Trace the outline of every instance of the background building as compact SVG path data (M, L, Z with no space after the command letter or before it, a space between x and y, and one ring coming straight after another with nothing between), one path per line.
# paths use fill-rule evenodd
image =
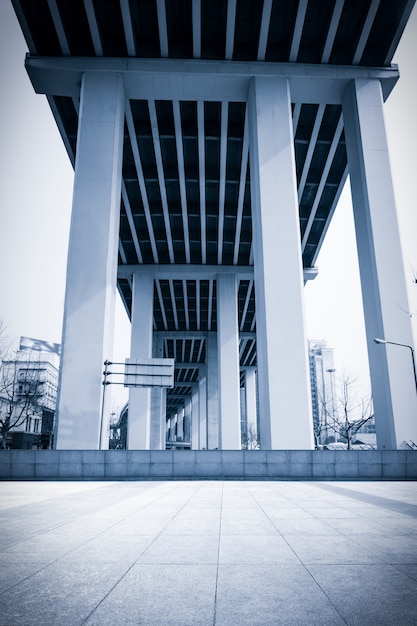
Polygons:
M328 347L326 341L320 340L309 340L309 360L315 445L319 446L336 443L340 447L347 446L347 425L351 430L351 443L355 446L367 446L376 447L376 439L375 418L373 414L372 399L357 383L356 379L343 374L338 378L334 364L333 349Z
M324 444L333 441L337 441L337 434L333 427L331 416L335 416L337 409L337 403L335 383L335 373L333 353L333 349L328 347L326 341L320 340L311 340L308 342L309 348L309 360L313 419L315 439L315 444Z
M110 420L109 439L109 449L126 449L127 437L127 430L128 408L127 403L122 409L118 417Z
M59 364L59 346L21 336L20 347L13 357L3 360L0 370L0 421L3 437L3 445L10 448L53 448L54 420L56 407Z

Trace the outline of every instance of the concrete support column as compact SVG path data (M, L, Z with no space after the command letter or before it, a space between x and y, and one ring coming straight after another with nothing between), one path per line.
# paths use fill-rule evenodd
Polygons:
M183 434L183 440L186 442L191 442L191 434L192 412L192 399L186 401L184 411Z
M408 302L389 160L382 106L381 84L376 80L357 80L352 82L346 93L343 104L343 112L361 280L374 407L378 449L393 449L401 447L404 441L417 441L417 403L410 349L392 345L377 345L372 341L376 337L404 344L413 347L412 331L409 317L403 313L408 309Z
M131 358L152 358L152 344L153 298L154 282L151 273L135 273L133 279L132 307L131 324ZM131 388L129 392L128 435L128 449L150 449L150 426L151 392L150 388Z
M256 373L255 369L246 369L245 374L245 395L246 413L246 417L248 428L251 423L256 430L257 428L257 406L256 377Z
M56 448L61 449L98 449L102 404L102 374L104 361L111 358L113 346L114 311L116 291L118 240L120 205L124 110L124 94L121 76L117 74L92 72L83 74L82 81L71 227L69 243L62 343L62 349L57 418L57 431ZM103 408L104 421L102 431L102 447L108 446L108 407Z
M184 436L184 422L185 408L181 407L178 412L177 421L177 426L176 433L177 441L183 440Z
M170 439L171 443L176 441L177 423L177 413L176 413L170 417Z
M165 449L166 408L166 388L155 387L151 389L150 429L150 449L155 450ZM152 354L154 358L163 358L163 341L159 334L153 339Z
M254 268L256 291L256 322L261 448L266 449L313 449L313 441L310 384L308 370L307 348L304 327L303 278L291 108L288 82L284 79L264 78L252 78L249 94L250 165L251 177Z
M150 449L155 450L165 449L165 439L166 417L166 389L156 387L151 389L151 408L150 413L151 417L150 422Z
M208 447L207 443L208 439L207 434L207 424L208 420L207 415L208 406L207 399L207 367L200 367L199 370L198 393L198 407L199 449L207 449Z
M219 367L218 377L219 393L220 441L220 448L224 450L241 450L240 413L240 381L239 358L239 335L237 309L237 283L235 274L219 274L216 279L217 307L217 332Z
M190 436L191 446L192 450L200 450L200 442L199 431L200 425L199 402L199 384L193 388L191 404L191 421Z
M167 396L167 389L161 389L161 407L160 411L161 417L160 443L160 449L165 450L166 446L166 418Z
M219 449L219 401L218 378L218 350L216 333L208 332L206 345L207 383L207 449Z

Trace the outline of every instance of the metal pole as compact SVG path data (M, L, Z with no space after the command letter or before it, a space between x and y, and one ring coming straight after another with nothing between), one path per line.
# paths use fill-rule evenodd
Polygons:
M323 398L323 402L319 406L319 413L318 417L319 421L319 434L321 430L322 418L324 414L325 437L323 443L326 443L329 435L328 420L326 402L326 382L324 374L324 370L323 355L321 358L321 374L322 380Z
M332 410L333 428L335 440L336 443L337 441L337 433L335 425L335 409L334 400L333 379L333 375L336 370L333 368L332 368L325 370L329 373L330 377L331 392L332 404Z
M416 390L416 395L417 393L417 376L416 369L415 356L414 349L410 346L409 346L411 353L412 362L413 366L414 378Z
M104 377L102 384L103 384L102 404L101 411L100 423L99 438L99 451L102 447L102 435L104 415L105 397L105 393L107 384L109 384L107 380L108 374L108 367L111 363L110 361L106 360L104 363L105 368L103 373Z
M415 360L415 355L413 347L410 345L391 341L377 338L374 338L374 342L378 344L389 344L408 348L410 349L412 361L413 370L416 392L417 394L417 376Z

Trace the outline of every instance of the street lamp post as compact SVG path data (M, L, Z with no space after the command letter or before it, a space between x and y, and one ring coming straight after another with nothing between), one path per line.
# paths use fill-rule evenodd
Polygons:
M407 344L404 344L391 341L379 338L374 338L374 342L378 344L390 344L408 348L409 349L410 349L412 361L414 377L414 379L416 390L416 394L417 392L417 377L415 359L414 351L413 347Z
M328 418L327 411L326 386L326 382L324 373L324 369L323 358L320 362L321 364L321 371L322 389L323 397L322 404L320 407L318 418L319 422L319 439L321 439L321 425L323 421L323 415L324 417L324 421L325 431L324 442L328 442L327 441L329 435Z
M329 373L330 377L331 395L332 401L332 411L333 429L335 440L336 443L338 441L337 432L335 426L335 409L334 400L333 379L333 375L336 371L335 368L330 368L325 370L327 371L325 372Z

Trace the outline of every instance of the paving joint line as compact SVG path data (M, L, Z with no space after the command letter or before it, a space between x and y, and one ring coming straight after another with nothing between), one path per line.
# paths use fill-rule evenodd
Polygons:
M103 597L100 601L88 615L81 623L82 625L86 625L95 612L118 585L138 562L139 560L146 552L155 542L164 531L168 525L172 522L185 507L191 499L195 496L196 492L194 492L180 508L176 511L175 515L171 518L154 538L151 542L141 553L137 558L127 569L114 584L111 588ZM178 484L155 501L156 502L163 497L170 494L178 488ZM201 485L199 485L197 492L201 489Z
M273 521L263 508L261 504L257 501L253 494L249 491L248 487L246 487L254 500L257 504L260 509L275 528L279 534L296 557L307 573L318 587L339 616L345 624L349 624L343 616L342 616L334 603L310 571L305 563L301 559L297 553L287 540ZM271 491L275 491L275 490L271 488Z
M215 583L214 607L213 618L213 626L215 626L217 618L217 602L218 586L219 568L220 546L221 539L222 517L223 507L224 485L224 481L222 481L221 501L220 510L219 533L217 556L216 578Z
M83 543L63 554L57 558L41 565L43 566L33 572L23 579L0 592L0 596L34 576L46 569L50 566L55 564L60 560L68 556L80 548L85 546L108 531L109 529L113 528L130 517L131 517L135 514L133 513L122 520L120 520L107 528L98 533ZM46 534L51 531L66 525L68 523L77 519L77 517L81 518L91 513L88 514L76 516L67 521L52 527L51 529L40 534ZM173 488L166 493L161 495L152 502L149 503L139 510L144 510L148 506L152 505L162 498L171 493L175 489ZM15 546L23 541L18 541L10 545ZM129 570L128 569L118 582L123 578ZM2 552L8 548L5 548L0 551ZM138 558L138 559L143 555L144 551ZM160 531L163 532L164 528ZM135 561L132 566L137 562ZM145 550L149 548L149 545Z

